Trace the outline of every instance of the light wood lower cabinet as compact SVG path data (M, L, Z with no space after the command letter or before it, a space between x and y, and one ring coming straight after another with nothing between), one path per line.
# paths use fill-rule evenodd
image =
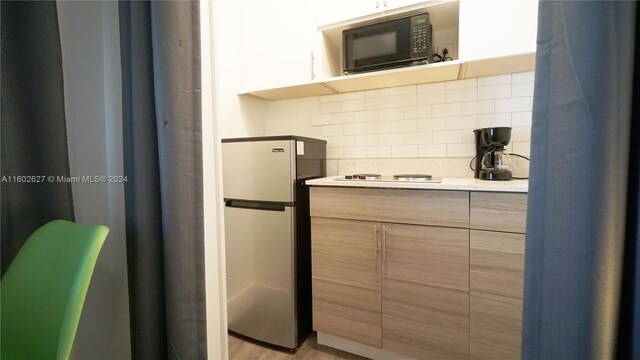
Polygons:
M417 359L520 359L523 290L524 250L527 194L450 191L414 191L391 189L360 189L311 187L313 309L314 330L387 351L384 356L393 353Z
M470 237L470 264L471 342L471 359L520 359L523 291L524 249L525 234L471 230Z
M468 359L469 349L469 229L393 224L382 224L383 247L382 312L383 349L420 359Z
M380 228L379 224L374 222L321 218L311 218L312 236L312 273L313 321L315 330L328 333L361 343L376 347L381 347L381 274L376 229Z
M312 217L312 256L314 329L396 353L418 358L449 359L467 359L469 351L469 230L451 228L384 223Z

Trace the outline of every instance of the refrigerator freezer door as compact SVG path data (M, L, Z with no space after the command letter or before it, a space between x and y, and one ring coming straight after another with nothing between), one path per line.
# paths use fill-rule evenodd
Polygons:
M222 144L224 197L228 199L237 199L294 203L294 186L296 174L295 163L296 156L294 140L275 140L273 141L259 141L231 142Z
M227 204L225 211L228 318L229 330L265 342L293 349L297 344L297 326L295 312L295 285L294 258L295 253L294 230L295 207L283 207L281 211L239 207L231 207Z

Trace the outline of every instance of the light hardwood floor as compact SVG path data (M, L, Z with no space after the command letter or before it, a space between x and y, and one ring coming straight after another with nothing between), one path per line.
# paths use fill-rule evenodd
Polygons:
M317 337L314 331L295 353L274 349L260 345L247 339L238 337L233 334L229 334L229 359L232 360L335 360L339 359L354 360L366 360L366 358L321 345L317 344Z

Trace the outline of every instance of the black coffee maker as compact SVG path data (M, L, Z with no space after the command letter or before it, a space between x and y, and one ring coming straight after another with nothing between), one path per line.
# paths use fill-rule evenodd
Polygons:
M511 135L512 127L494 127L474 130L475 140L476 144L475 171L474 177L483 180L491 180L506 181L512 179L510 155L505 150L505 146L509 144Z

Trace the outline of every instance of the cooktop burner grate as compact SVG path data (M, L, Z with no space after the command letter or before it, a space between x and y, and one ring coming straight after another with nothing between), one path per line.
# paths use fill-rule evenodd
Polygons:
M376 180L381 178L381 175L379 174L355 174L353 175L346 175L345 178L346 179L369 180Z

